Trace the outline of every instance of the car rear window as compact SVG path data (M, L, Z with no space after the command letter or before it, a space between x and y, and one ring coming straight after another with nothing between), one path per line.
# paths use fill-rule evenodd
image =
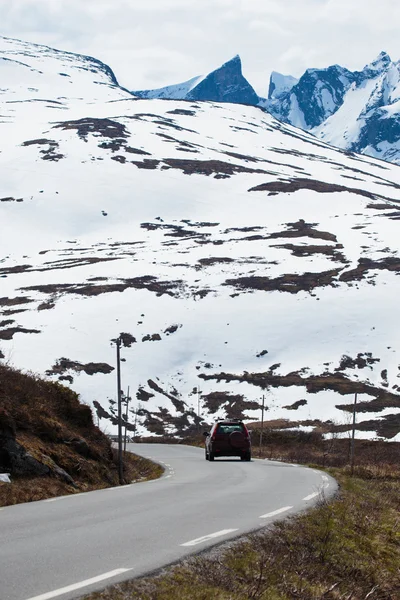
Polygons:
M243 424L239 423L238 424L234 423L232 424L218 424L217 431L218 434L229 434L235 431L237 431L244 432L244 428Z

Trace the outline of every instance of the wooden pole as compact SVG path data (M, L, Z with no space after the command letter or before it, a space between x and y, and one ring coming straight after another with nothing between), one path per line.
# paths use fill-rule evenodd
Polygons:
M128 413L128 409L130 400L129 393L129 385L128 388L126 400L126 406L125 423L124 442L124 454L126 451L127 435L127 431Z
M356 392L355 396L353 408L353 413L352 434L351 441L350 458L351 472L351 476L353 476L354 472L355 447L355 432L356 416L357 394Z
M260 431L259 450L259 456L261 457L262 440L263 436L264 420L264 409L265 403L264 405L265 399L265 397L263 393L262 400L262 405L261 424Z
M121 385L120 355L120 347L121 341L118 337L116 341L117 355L117 387L118 409L118 464L119 484L122 485L123 483L123 465L122 442L122 408Z

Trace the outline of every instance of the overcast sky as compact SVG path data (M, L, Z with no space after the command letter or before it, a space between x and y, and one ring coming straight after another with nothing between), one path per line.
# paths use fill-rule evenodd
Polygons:
M211 71L237 54L241 55L244 73L259 94L266 94L271 70L300 77L306 68L340 64L351 69L359 69L376 57L384 49L396 60L400 59L399 25L400 21L400 0L0 0L0 34L96 57L111 66L121 84L131 89L146 89L180 82Z

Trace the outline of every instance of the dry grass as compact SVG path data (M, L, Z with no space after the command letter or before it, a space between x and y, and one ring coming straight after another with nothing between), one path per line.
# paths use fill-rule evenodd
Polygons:
M32 501L63 495L118 485L118 473L116 457L107 436L94 425L91 410L88 406L81 404L77 395L68 388L56 383L45 381L32 374L24 374L6 366L0 366L0 472L11 472L12 484L0 484L0 506ZM46 476L28 476L21 472L14 472L5 451L6 435L11 430L15 431L15 441L41 464L51 468L56 465L65 471L73 480L75 487L56 475L54 470ZM148 460L127 453L125 459L124 479L126 483L139 480L156 478L162 474L162 468Z

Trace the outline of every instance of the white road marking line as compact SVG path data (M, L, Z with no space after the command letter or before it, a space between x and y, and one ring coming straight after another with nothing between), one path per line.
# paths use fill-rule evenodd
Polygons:
M27 599L28 600L49 600L58 597L62 595L82 588L105 580L116 576L126 572L132 570L132 568L127 569L122 567L121 569L117 569L90 579L85 580L78 583L43 594Z
M326 475L322 475L322 479L325 481L328 481L328 477Z
M239 530L237 529L226 529L195 539L190 541L182 544L180 545L185 547L194 546L198 544L203 543L215 538L226 535L233 532Z
M50 502L54 502L67 499L76 497L80 496L85 495L88 493L86 492L82 492L84 493L72 494L64 496L55 497L48 499L42 501L47 503Z
M55 502L63 499L66 497L60 497L58 498L52 498L44 500L44 502L48 503L51 502Z
M258 518L267 518L275 516L287 511L293 508L292 506L286 506L269 513L262 515Z
M307 501L312 499L318 496L319 496L319 492L315 492L309 495L304 498L303 497L303 501Z

